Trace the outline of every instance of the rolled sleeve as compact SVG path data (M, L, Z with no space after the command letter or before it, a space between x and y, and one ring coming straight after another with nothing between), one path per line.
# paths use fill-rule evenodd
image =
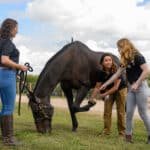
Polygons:
M8 56L10 56L13 50L13 45L11 41L10 40L6 40L3 45L2 48L2 50L1 55Z
M144 57L145 56L140 55L136 55L135 58L135 63L140 66L141 65L146 63L146 61Z

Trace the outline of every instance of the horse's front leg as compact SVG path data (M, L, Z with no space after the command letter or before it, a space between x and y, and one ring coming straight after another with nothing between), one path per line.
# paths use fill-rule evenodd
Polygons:
M65 82L61 82L61 86L67 99L67 101L70 113L72 121L72 131L76 131L78 126L78 122L76 118L75 112L72 106L73 104L73 96L71 87L69 86L70 85Z

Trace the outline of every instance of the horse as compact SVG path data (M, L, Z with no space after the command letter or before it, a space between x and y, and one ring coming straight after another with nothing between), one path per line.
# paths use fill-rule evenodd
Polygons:
M50 97L57 84L60 83L62 89L66 97L72 121L72 131L76 131L78 127L78 122L76 117L76 113L79 112L88 111L89 107L86 106L80 107L81 103L86 96L89 90L94 87L97 81L97 70L99 70L99 63L100 59L104 52L97 52L93 51L80 41L75 41L66 45L51 58L50 58L41 72L37 81L35 87L32 92L28 90L27 95L29 99L29 103L31 107L32 112L36 127L37 132L44 133L50 132L52 130L51 125L54 108L50 102ZM112 55L116 63L119 64L119 60L116 55ZM76 94L74 97L72 92L75 88Z

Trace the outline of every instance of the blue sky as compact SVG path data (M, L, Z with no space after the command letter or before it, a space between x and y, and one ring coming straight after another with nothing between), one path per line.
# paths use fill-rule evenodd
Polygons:
M150 54L149 50L150 44L150 20L149 22L150 14L150 0L112 0L114 1L106 0L91 0L93 1L85 0L41 0L0 0L0 23L6 18L14 18L18 21L19 25L19 32L17 36L14 41L19 49L21 53L20 63L25 63L23 62L29 61L34 68L35 74L39 74L41 70L44 66L47 60L50 58L66 44L70 41L72 36L76 40L82 41L92 49L96 51L107 51L114 53L118 55L116 47L116 42L119 38L126 37L130 39L134 42L135 46L145 55L148 63L150 64L150 60L148 57Z
M143 0L145 1L138 2L137 5L140 6L146 5L150 0Z

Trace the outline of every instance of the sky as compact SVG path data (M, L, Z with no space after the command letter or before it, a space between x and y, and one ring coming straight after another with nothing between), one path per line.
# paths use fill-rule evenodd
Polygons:
M30 62L34 70L33 74L39 74L47 61L65 45L71 41L71 36L75 40L81 41L94 51L98 51L111 52L119 56L116 45L117 40L121 38L126 38L130 39L138 50L145 56L146 60L150 67L150 0L0 0L0 25L4 19L8 18L12 18L17 20L19 25L19 31L17 35L14 40L14 44L15 43L20 52L20 63L23 64L26 62Z

